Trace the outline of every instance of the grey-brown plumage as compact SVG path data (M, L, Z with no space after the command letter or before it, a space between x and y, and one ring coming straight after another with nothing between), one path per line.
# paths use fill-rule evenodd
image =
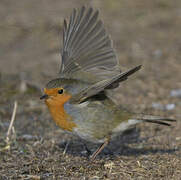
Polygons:
M77 93L72 99L72 103L79 103L87 98L96 94L104 90L108 95L110 89L118 87L119 83L125 80L132 74L140 69L141 65L135 67L125 72L121 72L119 62L116 56L115 50L113 49L112 42L110 38L107 34L104 28L102 21L98 19L99 12L97 11L94 12L92 8L86 9L84 6L78 11L74 9L68 24L66 20L64 20L63 38L62 61L60 71L60 78L74 79L86 82L90 84L90 86Z
M112 42L105 30L102 22L98 18L99 12L89 8L88 9L83 6L79 11L74 9L69 21L64 20L63 36L62 59L59 74L59 78L52 80L46 85L45 94L42 98L46 99L45 101L56 123L63 129L69 131L83 139L97 143L104 142L104 144L93 154L92 159L96 157L98 153L102 150L109 140L126 130L131 126L141 122L149 122L169 126L171 122L176 121L172 119L145 115L140 115L130 112L115 104L111 99L111 95L112 89L117 88L121 82L126 80L131 75L140 69L142 65L139 65L125 72L122 72L114 49L113 50Z
M63 39L62 58L62 62L60 70L60 74L64 76L78 79L82 79L82 75L84 75L84 79L90 80L90 79L94 82L105 79L114 75L120 73L119 62L117 58L114 50L112 46L112 42L105 30L101 20L98 19L99 12L97 11L94 12L92 8L86 9L84 6L78 11L74 9L70 19L68 26L66 20L64 22ZM90 76L96 77L91 79Z

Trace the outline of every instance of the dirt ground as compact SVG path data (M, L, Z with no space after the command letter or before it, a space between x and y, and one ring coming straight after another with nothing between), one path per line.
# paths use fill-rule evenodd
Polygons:
M0 179L4 180L9 179L127 179L169 179L179 180L181 176L181 94L181 62L181 0L154 0L150 1L138 0L114 0L94 0L90 1L82 0L39 0L20 1L0 0L0 7L0 130ZM46 107L43 102L39 100L41 90L46 82L56 76L60 66L60 51L62 40L62 31L63 19L69 17L73 7L80 7L85 4L100 10L100 16L113 40L120 60L121 68L125 70L139 64L143 64L143 69L123 83L115 96L118 102L133 111L148 114L159 115L177 119L171 128L149 124L141 124L127 132L113 142L99 155L94 163L89 162L83 146L78 139L73 138L65 133L54 124ZM18 101L17 113L10 138L7 144L6 137L13 110L14 101ZM67 140L71 140L66 153L63 154ZM88 143L92 152L98 145Z

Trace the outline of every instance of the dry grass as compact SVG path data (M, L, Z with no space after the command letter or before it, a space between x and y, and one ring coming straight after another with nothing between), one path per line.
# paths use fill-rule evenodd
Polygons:
M44 104L39 99L41 93L39 89L58 71L60 58L59 53L61 24L64 18L70 14L72 7L79 7L84 1L61 1L57 0L53 2L49 0L44 3L37 4L35 0L27 1L22 0L15 4L10 1L0 1L0 17L1 21L0 36L0 47L1 51L0 60L0 131L0 179L123 179L170 179L179 180L181 176L181 130L180 97L171 97L170 92L174 89L180 89L181 70L180 51L181 44L180 37L181 19L180 14L181 0L174 0L174 4L167 0L162 0L145 2L141 0L129 1L125 0L117 1L91 1L92 5L100 9L102 18L108 31L111 35L120 58L120 63L125 70L138 64L143 64L143 69L127 81L122 84L122 88L115 95L118 102L134 111L162 115L175 118L179 120L170 128L146 124L142 124L126 133L108 146L98 157L94 163L90 163L87 157L83 146L78 139L73 138L61 131L53 122ZM160 104L165 108L167 104L175 104L174 110L156 109L152 107L152 102ZM98 146L93 144L87 144L92 151ZM12 105L18 99L18 106L17 111ZM69 139L70 143L64 154L65 146ZM11 133L14 127L17 132ZM14 108L14 117L11 115Z

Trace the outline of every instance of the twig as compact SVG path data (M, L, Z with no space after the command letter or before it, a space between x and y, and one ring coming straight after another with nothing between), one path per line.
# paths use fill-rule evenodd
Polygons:
M17 107L18 105L17 101L14 102L14 107L11 119L9 127L7 133L6 138L6 142L8 145L9 141L11 132L13 128L13 124L16 116Z

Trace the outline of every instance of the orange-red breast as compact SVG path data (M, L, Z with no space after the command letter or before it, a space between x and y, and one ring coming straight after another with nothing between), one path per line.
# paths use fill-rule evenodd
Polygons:
M93 161L97 155L108 143L112 138L120 134L131 126L141 122L150 122L165 125L169 125L167 122L175 121L171 119L144 115L138 115L127 111L116 105L111 99L112 93L112 89L118 87L120 82L124 81L131 75L140 69L141 65L135 67L125 72L121 72L119 62L117 58L110 39L105 30L101 20L98 19L99 12L89 8L82 7L80 10L73 10L68 25L66 20L64 20L63 37L62 60L59 75L59 77L50 81L44 89L44 95L40 98L45 100L45 102L54 120L59 127L83 139L97 143L103 143L92 156Z

